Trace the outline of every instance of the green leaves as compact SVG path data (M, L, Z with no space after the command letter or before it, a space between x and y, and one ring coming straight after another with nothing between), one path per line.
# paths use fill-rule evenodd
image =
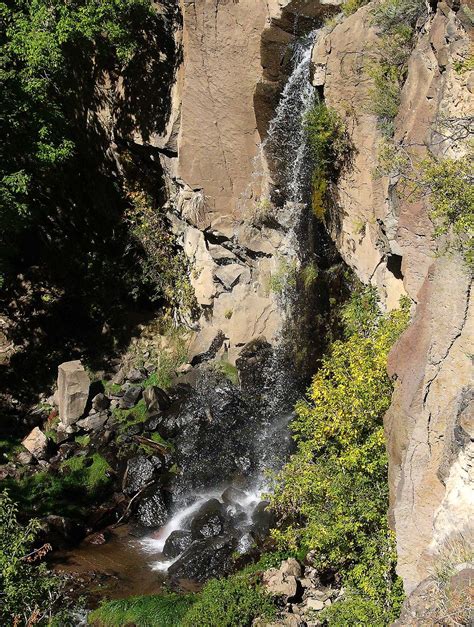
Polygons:
M386 371L388 351L408 323L408 303L403 303L400 310L385 314L380 311L374 290L368 288L355 293L343 312L346 339L334 343L315 376L305 399L296 406L296 418L292 425L298 448L277 478L272 504L280 516L280 525L272 534L282 548L316 550L316 566L322 570L339 571L354 595L363 595L371 604L371 615L378 608L378 616L387 622L394 614L398 600L391 596L395 579L394 568L393 542L388 530L386 515L388 503L387 463L382 418L390 403L392 387Z

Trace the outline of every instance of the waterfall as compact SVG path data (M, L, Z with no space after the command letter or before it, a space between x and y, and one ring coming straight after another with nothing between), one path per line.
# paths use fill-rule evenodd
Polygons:
M292 60L293 69L281 95L275 114L269 126L267 136L262 145L263 152L272 163L272 168L277 174L279 187L279 191L287 202L304 203L309 187L311 167L311 160L308 143L304 127L304 118L314 102L315 90L310 80L311 66L311 53L318 34L316 30L294 43L294 50Z
M142 540L142 548L156 557L155 570L166 571L181 555L169 559L163 552L167 540L174 532L189 533L193 518L210 499L216 499L222 503L224 490L230 486L238 493L233 504L235 521L231 535L239 539L239 549L245 550L254 524L254 515L257 511L263 495L268 490L267 471L279 471L287 456L291 445L288 424L292 417L294 404L300 392L293 366L286 361L284 349L267 347L268 359L251 368L259 370L260 382L248 386L243 381L241 391L227 383L216 382L209 373L200 375L191 397L184 402L174 419L181 427L178 465L182 472L174 481L172 488L174 502L171 519L158 532ZM312 165L303 121L315 98L315 91L310 81L311 53L317 30L293 44L292 71L283 90L266 138L261 145L261 150L276 172L278 191L292 216L285 234L286 245L282 247L282 255L291 250L293 255L299 250L297 230L304 204L308 197L310 173Z

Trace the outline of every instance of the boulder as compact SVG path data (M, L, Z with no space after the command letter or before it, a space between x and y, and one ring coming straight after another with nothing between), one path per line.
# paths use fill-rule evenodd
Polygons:
M267 509L269 504L267 501L263 501L257 505L252 515L253 534L257 539L262 540L266 538L270 529L275 524L275 518L274 514L271 510Z
M119 402L119 407L122 409L130 409L136 405L142 393L142 388L139 386L132 386L127 390L126 390Z
M167 508L162 495L161 489L154 486L152 486L149 490L145 491L144 495L139 504L137 511L137 518L139 523L145 527L152 528L162 527L166 522L168 515Z
M149 414L152 415L158 414L165 410L169 408L171 404L171 400L166 392L157 386L152 386L145 389L143 395L144 400Z
M243 491L238 489L233 486L230 486L224 490L221 497L223 502L228 505L232 505L239 504L246 499L246 495Z
M280 571L285 575L291 575L297 578L302 577L302 567L296 559L292 558L288 558L287 560L283 561L280 567Z
M223 505L216 499L211 499L202 506L194 517L191 523L191 531L193 540L200 540L205 538L209 538L221 535L223 535L226 521Z
M90 382L89 377L84 368L79 360L61 363L58 369L58 394L59 414L61 423L66 426L72 425L79 420L84 413L89 395Z
M146 378L146 374L136 368L132 368L129 372L127 376L127 380L133 383L139 383L145 379Z
M108 409L110 405L110 399L102 393L98 393L92 400L92 407L94 410L98 412L103 411Z
M22 442L22 444L27 451L34 457L38 460L45 458L47 454L48 444L47 438L43 432L36 426Z
M237 543L234 537L225 536L223 537L215 537L197 541L194 541L175 563L171 565L168 571L169 576L173 579L186 579L203 582L213 578L221 576L230 572L233 564L232 555L236 548Z
M172 532L166 541L163 549L163 553L167 558L172 559L177 557L191 546L193 541L191 532L183 530L177 530Z
M286 575L278 569L273 568L263 572L263 587L270 596L281 597L287 602L295 598L298 591L298 583L296 577L292 575Z
M104 426L108 419L108 414L104 411L100 413L95 413L77 421L76 425L82 429L86 431L98 431Z
M143 455L139 456L128 460L126 469L123 480L123 492L128 495L131 495L139 491L152 481L155 475L156 465L151 459Z

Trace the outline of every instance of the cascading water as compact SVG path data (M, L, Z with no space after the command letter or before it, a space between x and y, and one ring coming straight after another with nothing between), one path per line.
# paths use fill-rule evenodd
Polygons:
M163 553L167 540L178 533L182 539L190 535L194 517L212 498L215 509L222 505L223 491L231 486L233 490L233 501L225 503L226 514L232 522L232 530L225 531L237 550L245 551L251 543L250 535L263 493L268 490L267 471L280 469L291 446L288 425L299 389L294 380L291 364L285 363L284 351L267 346L260 347L260 362L246 367L244 358L240 368L241 389L215 379L215 374L202 372L189 398L185 400L167 425L162 425L165 437L172 437L179 432L177 446L177 463L181 472L171 484L173 499L172 516L158 532L142 540L142 548L156 557L155 569L165 571L180 558L181 552L171 558ZM278 174L279 195L294 216L287 234L289 248L298 249L296 229L303 204L307 198L309 174L311 163L304 128L304 119L316 96L310 81L311 50L316 36L314 32L295 43L292 64L293 69L282 93L276 111L261 149Z
M277 173L279 188L279 194L285 201L295 203L303 203L306 199L310 182L311 162L308 143L304 127L304 120L307 113L313 104L315 96L315 90L310 80L311 54L318 31L314 31L295 43L292 61L293 70L284 88L274 116L269 126L267 136L262 145L262 149L268 159L272 161L272 170Z

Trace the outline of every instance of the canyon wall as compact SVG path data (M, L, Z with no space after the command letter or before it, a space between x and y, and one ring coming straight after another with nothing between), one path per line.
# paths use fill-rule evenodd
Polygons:
M469 388L472 376L472 304L470 298L471 275L457 253L441 254L445 242L434 239L427 201L410 202L397 191L397 180L375 175L381 139L375 116L369 111L371 80L367 73L367 62L376 48L378 36L370 21L370 4L323 32L313 51L314 83L327 101L346 120L355 149L353 162L339 180L335 212L327 218L328 227L342 257L364 283L376 284L384 307L395 308L402 294L413 301L414 321L391 353L390 373L396 380L395 394L385 422L390 465L391 519L397 535L398 567L408 593L425 578L448 543L467 536L472 498L472 408ZM173 132L176 154L163 160L169 183L171 203L176 209L169 217L192 266L191 281L203 311L190 354L195 361L213 357L223 346L233 361L245 343L262 336L274 343L282 329L282 311L268 284L282 257L296 257L287 210L279 210L271 227L259 221L257 212L267 198L271 175L260 146L288 71L287 45L295 38L295 16L309 31L310 20L334 13L339 2L183 1L183 59L174 100ZM395 126L395 139L438 154L459 156L450 141L439 143L433 129L438 117L472 116L472 72L456 72L456 63L467 56L473 25L465 4L439 2L419 29Z
M367 73L367 61L376 49L377 34L371 23L369 4L346 19L320 40L314 51L315 84L324 90L325 101L346 119L356 152L352 166L343 176L338 187L338 211L330 230L343 257L363 281L375 284L388 307L395 306L400 295L406 293L414 304L414 321L390 354L389 371L396 381L392 405L385 419L389 464L391 497L390 514L397 538L398 569L408 593L431 573L435 564L451 546L472 542L473 487L472 464L473 448L472 363L473 347L471 273L458 253L443 254L446 242L434 239L427 200L412 201L399 192L396 179L374 176L381 139L375 117L369 111L368 103L373 85ZM421 155L429 148L436 155L460 156L467 145L442 138L435 131L437 121L443 118L468 118L473 114L472 71L458 72L455 64L468 57L472 28L472 14L466 6L441 2L422 26L408 65L408 74L395 124L395 141L416 146Z

